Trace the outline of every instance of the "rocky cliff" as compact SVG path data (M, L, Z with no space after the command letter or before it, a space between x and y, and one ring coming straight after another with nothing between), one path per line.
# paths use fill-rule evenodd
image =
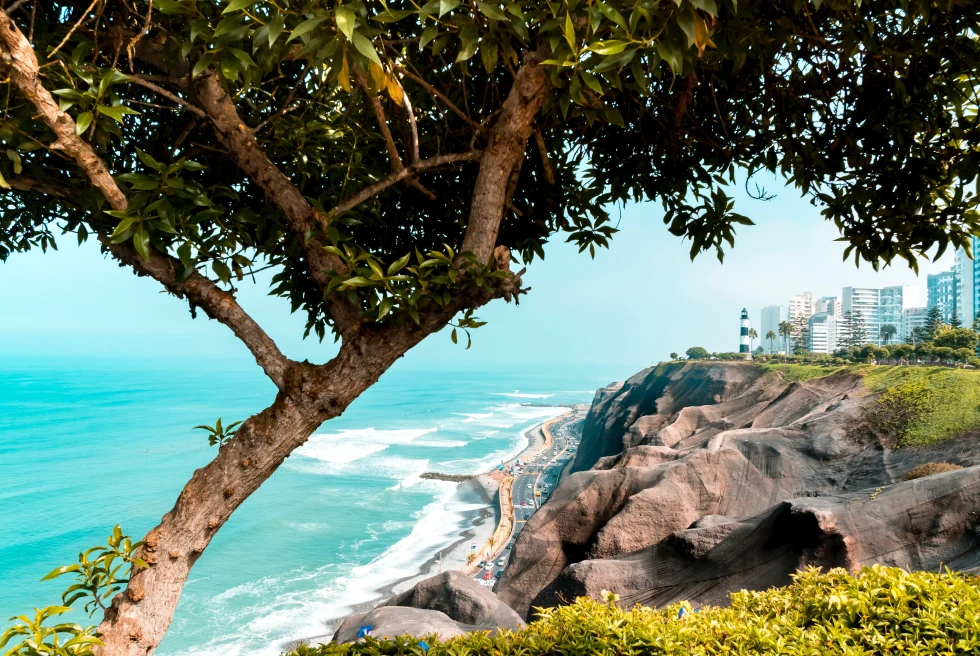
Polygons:
M859 374L844 372L800 382L787 382L781 373L751 364L671 363L641 372L626 382L599 390L589 413L573 473L556 488L550 500L531 519L516 544L498 590L499 598L525 617L536 606L549 607L606 589L619 593L624 604L663 605L683 598L698 603L723 603L732 589L759 589L788 583L790 574L805 565L858 567L878 562L915 569L936 569L942 564L970 571L980 565L977 506L980 494L980 440L970 435L927 448L892 451L882 445L868 425L868 409L875 399ZM968 468L903 483L904 474L924 462L951 462Z

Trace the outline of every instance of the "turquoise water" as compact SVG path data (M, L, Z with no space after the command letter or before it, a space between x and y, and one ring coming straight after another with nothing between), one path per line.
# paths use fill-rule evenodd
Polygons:
M458 537L466 509L454 495L455 484L418 479L424 470L466 473L484 471L523 446L522 431L560 410L526 404L590 402L596 388L633 372L615 369L565 367L461 371L396 368L303 446L231 517L193 569L169 633L158 653L168 656L199 654L243 655L278 654L286 641L323 633L326 620L344 615L353 603L371 600L385 584L418 573L418 566ZM130 535L143 536L170 507L189 475L215 455L203 432L190 430L193 425L241 419L267 406L275 390L256 368L229 362L174 361L145 363L125 361L0 359L0 619L29 611L31 607L55 604L65 582L38 582L53 567L73 561L80 550L103 542L116 522ZM82 610L75 610L66 619L87 623Z

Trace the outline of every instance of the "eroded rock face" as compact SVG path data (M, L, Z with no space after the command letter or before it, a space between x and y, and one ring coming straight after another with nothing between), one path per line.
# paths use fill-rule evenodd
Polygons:
M693 604L725 605L730 591L742 589L758 590L789 584L792 573L806 566L843 567L852 570L877 563L904 568L934 570L942 566L973 573L980 569L980 516L980 465L965 469L887 486L878 493L870 489L838 495L784 501L755 516L710 527L677 532L657 544L637 552L609 559L587 560L571 565L532 602L546 607L582 595L598 597L601 590L614 590L621 595L621 604L663 606L687 599Z
M420 582L411 589L385 602L383 606L397 606L439 611L445 614L454 621L470 625L516 629L524 625L522 618L513 610L507 606L492 592L469 577L458 571L448 571Z
M565 478L521 533L497 591L501 599L525 618L532 606L551 606L605 589L619 592L624 603L666 604L681 598L721 604L733 589L757 589L788 583L790 573L807 564L854 567L875 562L897 564L882 545L921 552L907 563L934 568L940 554L948 558L976 550L970 532L933 530L900 518L940 504L950 505L942 523L970 527L966 502L954 504L969 476L948 480L940 486L895 486L910 468L927 461L947 461L966 466L980 463L980 440L969 436L928 449L888 451L861 429L865 406L873 400L859 376L843 373L803 382L784 383L780 375L749 364L671 364L642 372L623 384L600 390L589 414L579 458L595 466ZM879 513L896 512L894 524L883 524ZM873 497L865 511L858 511L858 500Z

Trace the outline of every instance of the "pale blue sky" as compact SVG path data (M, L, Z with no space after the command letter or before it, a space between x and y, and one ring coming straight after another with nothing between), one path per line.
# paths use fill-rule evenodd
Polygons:
M594 261L563 242L552 245L544 262L534 262L524 280L534 289L516 306L498 301L478 312L490 324L474 332L474 346L469 352L452 344L446 331L430 337L406 358L410 364L436 363L478 367L516 360L547 363L564 360L642 366L697 344L712 350L738 350L738 312L746 306L755 327L761 306L785 303L789 296L807 290L818 296L838 294L844 285L919 284L925 301L925 274L948 268L953 262L949 253L937 263L923 262L919 279L903 264L875 273L870 266L842 262L843 247L832 225L820 219L818 211L787 188L770 202L752 201L739 192L736 209L756 220L757 226L740 228L735 249L730 249L722 266L711 253L690 262L687 243L667 233L659 205L651 203L627 206L610 250L598 252ZM0 266L0 358L16 355L55 355L243 358L250 357L227 329L201 315L192 321L186 304L160 292L160 286L150 279L140 279L101 256L94 242L77 248L69 235L58 252L17 254ZM335 349L332 343L302 340L303 317L290 314L286 301L266 296L267 287L244 285L238 298L290 356L323 362Z

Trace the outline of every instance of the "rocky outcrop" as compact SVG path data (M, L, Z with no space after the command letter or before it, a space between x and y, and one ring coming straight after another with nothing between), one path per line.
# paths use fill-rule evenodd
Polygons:
M489 590L461 572L457 571L449 571L421 581L411 589L385 602L384 606L397 606L439 611L455 621L470 625L516 629L524 625L522 618Z
M955 557L960 564L971 564L976 517L967 511L976 474L952 472L918 482L897 483L914 466L929 461L980 464L980 441L964 437L929 449L889 451L862 430L867 404L873 399L858 375L842 373L803 382L785 383L779 374L748 364L673 364L641 372L622 385L601 389L588 417L577 466L591 466L566 477L521 533L497 591L503 601L525 617L533 606L553 606L582 594L597 595L602 588L619 592L624 603L664 604L680 599L722 604L731 590L784 584L798 567L808 564L851 567L878 562L932 568ZM938 528L914 519L923 511L938 518Z
M642 371L624 382L616 383L598 390L584 423L582 441L573 466L573 471L588 470L602 457L618 454L624 449L644 442L648 435L656 433L676 409L722 402L736 395L762 375L763 371L757 367L722 364L709 364L667 363Z
M348 616L334 634L333 641L341 643L356 640L361 627L370 626L372 636L410 635L417 637L435 634L444 639L476 630L518 629L524 625L522 618L490 591L459 571L451 571L423 580L407 591L393 597L369 612Z

